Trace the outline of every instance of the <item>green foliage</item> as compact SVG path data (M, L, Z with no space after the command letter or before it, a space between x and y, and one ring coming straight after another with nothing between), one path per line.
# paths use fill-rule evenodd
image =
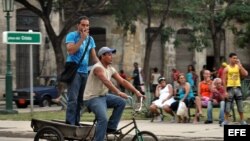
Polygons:
M192 43L189 48L189 50L192 50L197 49L195 50L200 51L204 48L209 46L209 42L207 36L208 35L209 35L208 21L209 21L211 13L208 11L207 6L207 1L195 0L177 0L176 4L174 5L175 7L173 12L171 12L180 17L183 17L184 21L184 26L189 26L192 28L192 32L188 34L190 34L190 39ZM201 34L197 36L196 34L197 32L201 33ZM175 41L179 41L178 39Z
M246 28L244 30L242 29L238 31L236 27L232 26L231 29L234 34L236 38L236 43L240 48L244 48L250 45L250 26L249 22L246 26Z
M247 23L246 28L241 29L238 31L236 27L233 27L231 28L234 34L235 36L236 34L236 44L241 48L243 48L249 46L250 42L250 23L249 25L250 19L250 1L248 0L246 1L237 1L236 3L229 7L226 13L228 15L228 19L235 19L239 22L243 23Z
M167 41L169 41L169 39L174 32L175 32L173 28L169 27L167 27L163 28L163 30L161 32L161 43L163 44Z
M241 81L241 88L243 97L243 101L244 100L248 97L250 96L250 82L246 80L242 80L244 81Z
M134 23L137 19L138 15L139 14L141 10L140 11L141 2L140 0L136 1L132 0L119 0L119 2L110 3L109 7L114 15L117 25L121 27L126 31L130 30L133 34L136 31Z
M188 35L190 35L191 41L192 42L190 48L189 46L189 50L195 50L195 49L199 52L200 52L205 48L209 46L210 46L207 36L208 35L204 35L202 34L198 36L194 34L196 33L192 32Z
M250 21L250 2L248 1L244 3L241 2L243 1L237 1L236 3L232 5L227 9L226 14L228 17L228 19L236 19L241 22L246 22Z
M162 16L166 10L167 5L166 4L166 0L118 0L113 2L111 1L109 4L109 9L111 9L111 13L112 12L118 26L123 28L126 31L130 30L133 33L135 33L136 29L135 23L137 20L141 20L143 22L141 23L150 24L144 21L146 20L144 19L148 20L149 13L150 15L151 20L156 17L162 18Z

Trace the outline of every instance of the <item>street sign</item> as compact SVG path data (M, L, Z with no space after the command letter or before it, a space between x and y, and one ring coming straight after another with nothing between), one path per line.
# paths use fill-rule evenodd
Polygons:
M3 43L10 44L30 44L28 45L33 44L41 44L42 39L41 37L41 33L39 32L26 32L10 31L4 31L3 34Z

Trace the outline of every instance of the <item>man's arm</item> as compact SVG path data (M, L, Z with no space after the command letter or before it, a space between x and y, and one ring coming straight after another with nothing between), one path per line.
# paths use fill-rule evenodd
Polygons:
M117 73L116 73L111 76L121 85L127 89L134 93L139 97L143 96L131 83L124 79Z
M94 63L97 63L99 60L96 54L95 48L92 48L91 51L91 56L93 60Z
M78 51L81 45L86 38L88 34L87 31L81 31L83 32L79 32L81 36L80 40L75 44L76 43L67 43L66 48L67 46L67 51L69 54L73 54Z
M238 63L239 68L240 70L240 74L245 77L246 76L248 75L248 71L243 67L241 63Z
M103 83L108 89L120 96L124 95L119 89L115 87L111 81L107 79L108 78L104 75L104 71L101 67L97 67L92 71L94 71L94 75L96 75Z

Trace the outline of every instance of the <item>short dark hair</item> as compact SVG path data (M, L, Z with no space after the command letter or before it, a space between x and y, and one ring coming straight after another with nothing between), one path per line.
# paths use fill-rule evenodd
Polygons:
M234 56L238 56L237 55L236 53L230 53L229 56L230 58Z
M158 72L158 68L156 67L152 70L154 70L154 72Z
M90 19L86 16L82 16L78 18L77 24L80 24L81 20L88 20Z

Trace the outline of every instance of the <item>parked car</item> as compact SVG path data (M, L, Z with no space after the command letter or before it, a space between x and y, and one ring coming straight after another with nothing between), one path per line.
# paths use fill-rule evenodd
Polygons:
M56 87L54 86L38 86L33 88L33 95L34 105L39 105L40 107L51 106L52 103L53 105L52 99L54 99L58 97L58 91ZM21 88L13 91L13 100L18 108L26 108L30 103L30 88Z

